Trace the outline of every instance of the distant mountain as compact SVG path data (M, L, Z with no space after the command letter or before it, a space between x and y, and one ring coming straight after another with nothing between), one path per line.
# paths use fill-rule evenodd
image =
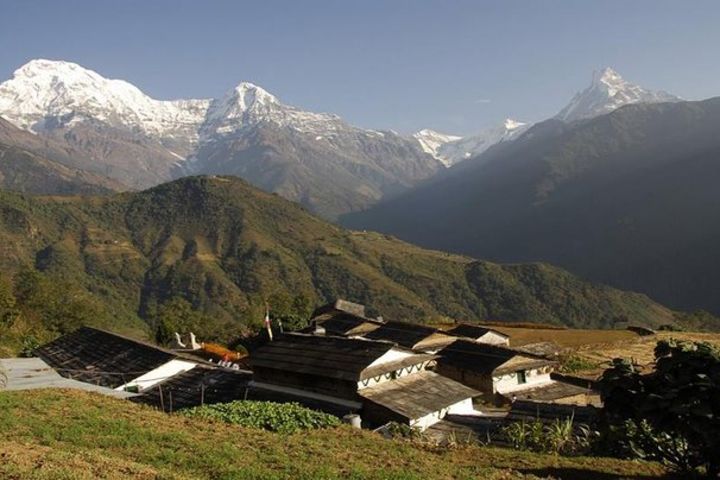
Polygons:
M648 90L626 81L612 68L608 67L603 70L594 73L591 85L574 96L568 105L559 112L555 118L567 122L591 118L609 113L624 105L640 103L657 103L678 101L682 99L666 92Z
M462 137L460 136L445 134L429 129L423 129L413 134L413 136L419 143L424 151L432 155L439 160L446 166L450 166L453 162L438 153L442 145L462 139Z
M36 194L68 195L85 194L104 194L124 189L122 185L106 177L83 170L69 167L56 160L69 159L72 155L73 151L63 149L49 140L43 140L32 134L19 129L0 117L0 188Z
M678 97L662 91L651 91L626 81L615 71L609 67L594 73L591 85L574 96L569 104L558 113L554 118L567 122L590 118L609 113L621 106L638 103L657 103L683 100ZM508 119L502 124L471 136L463 137L443 134L428 129L417 132L413 136L421 145L424 150L432 155L448 167L470 158L479 156L492 146L515 139L533 125Z
M0 271L9 275L22 265L35 265L49 276L72 282L97 299L118 322L137 323L138 315L146 319L162 304L180 296L195 308L237 326L257 324L263 316L264 301L269 298L275 310L288 305L311 306L340 296L368 304L372 311L390 318L424 322L448 316L459 319L521 320L579 326L611 326L615 321L630 318L639 324L658 325L675 321L674 313L643 296L585 282L561 270L544 264L500 265L436 251L425 250L380 234L347 231L311 215L298 206L275 195L265 193L234 177L189 177L137 193L122 193L110 197L73 199L35 198L0 191L0 241L3 247Z
M529 127L527 124L510 119L506 119L501 125L483 131L475 135L463 137L441 134L431 130L421 130L412 136L420 143L424 150L432 155L448 167L467 159L481 154L494 145L516 138Z
M412 140L392 132L361 129L349 125L336 115L306 112L284 104L260 87L249 83L242 83L224 97L211 103L205 123L201 126L199 146L183 166L180 174L230 174L239 176L264 189L309 206L311 210L331 219L342 213L366 208L385 196L395 194L429 177L442 168L440 162L426 153Z
M132 188L144 188L184 175L202 173L239 175L266 190L277 192L328 217L366 207L387 195L396 193L432 175L442 167L439 161L423 151L415 141L393 133L362 129L349 125L335 115L307 112L284 104L257 85L242 83L221 98L163 101L152 99L126 81L109 79L71 62L34 60L15 71L12 79L0 84L0 115L16 126L80 153L65 160L67 165L110 177Z
M342 219L346 226L387 232L421 245L504 262L548 261L586 278L643 293L673 307L689 310L701 308L720 314L720 297L716 294L720 281L720 161L720 97L704 101L628 105L609 114L569 124L553 119L535 125L520 137L449 169L446 174L396 198Z

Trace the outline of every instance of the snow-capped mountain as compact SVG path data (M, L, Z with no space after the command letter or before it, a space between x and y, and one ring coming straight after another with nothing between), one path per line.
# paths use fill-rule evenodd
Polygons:
M558 113L555 118L568 122L590 118L609 113L624 105L638 103L655 103L681 101L682 99L666 92L648 90L624 80L616 71L608 67L603 70L594 72L592 82L589 87L575 95L567 106Z
M56 143L65 142L80 155L72 155L72 166L111 177L132 188L145 188L186 174L233 174L241 176L261 187L305 204L315 211L330 216L365 207L389 193L394 193L430 176L443 166L439 161L425 152L415 141L392 132L383 132L353 127L334 114L308 112L286 104L257 85L243 82L218 99L158 100L151 98L131 84L121 80L111 80L71 62L34 59L15 71L12 78L0 85L0 116L17 126Z
M29 62L14 72L12 79L0 84L0 115L20 128L36 132L63 127L68 127L86 120L101 122L113 127L128 128L160 141L167 138L177 138L193 142L197 140L198 129L204 120L210 104L210 100L189 100L161 101L150 98L133 85L122 80L107 79L92 71L70 62L37 59Z
M413 137L417 140L424 151L432 155L447 166L449 166L445 161L438 153L439 149L445 144L461 139L463 137L460 136L445 134L429 129L423 129L413 134Z
M501 125L485 130L475 135L462 137L440 134L431 130L422 130L413 135L426 152L430 153L447 167L451 166L468 158L477 156L496 144L516 138L529 128L528 124L510 119L506 119Z

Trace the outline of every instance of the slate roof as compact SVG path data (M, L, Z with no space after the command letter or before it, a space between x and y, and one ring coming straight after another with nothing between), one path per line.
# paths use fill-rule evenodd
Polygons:
M370 364L395 346L391 343L367 341L367 340L297 334L284 334L269 342L251 354L249 362L253 369L262 367L352 381L364 380L363 372Z
M348 313L342 312L338 312L334 314L321 315L314 320L318 325L325 330L326 334L346 336L353 335L359 335L364 334L377 328L382 324L376 320L369 319Z
M544 358L518 352L508 348L466 340L459 339L438 352L439 358L437 363L451 365L463 369L483 374L499 374L551 365L555 363ZM512 360L512 365L504 365Z
M214 368L202 365L189 369L145 390L139 395L132 398L133 402L151 405L166 411L172 411L204 404L225 403L244 398L248 383L252 376L251 372L219 368Z
M491 332L506 338L509 338L509 336L493 329L477 325L465 324L460 324L444 332L448 334L459 337L479 338L489 332Z
M434 328L422 325L393 321L389 321L380 325L375 329L363 335L366 338L373 340L382 340L392 342L410 349L417 348L422 342L431 340L434 335L438 341L442 342L446 336L449 342L451 339L438 330Z
M416 419L447 407L460 401L480 395L477 391L451 379L430 371L423 371L404 377L382 383L376 386L358 390L359 395L373 402L401 415L409 420Z
M36 349L35 354L64 377L111 388L116 388L176 358L175 353L153 345L105 331L89 327L83 327L73 332L62 336L55 340Z
M551 402L570 397L581 395L597 394L597 392L590 389L562 382L554 381L554 382L528 389L512 392L518 399L539 401L546 402Z

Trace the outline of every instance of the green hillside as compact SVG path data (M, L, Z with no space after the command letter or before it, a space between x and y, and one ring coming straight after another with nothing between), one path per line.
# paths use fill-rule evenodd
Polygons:
M457 479L574 478L600 479L617 478L664 478L665 470L660 464L604 458L568 457L527 453L506 449L460 446L453 448L439 448L383 439L379 435L346 427L287 435L170 415L125 401L82 392L47 390L30 392L0 392L0 428L4 434L0 446L0 478L19 479L93 479L101 478L176 479L216 478L221 479Z
M198 177L181 179L140 193L123 193L105 197L34 197L0 191L0 266L7 282L13 277L18 304L35 304L35 311L51 304L61 309L84 298L93 305L92 313L83 316L113 328L144 330L142 319L154 328L162 316L199 314L211 327L201 333L209 337L218 331L240 333L243 326L259 325L267 298L275 314L298 313L306 316L315 305L340 296L369 305L371 313L417 322L434 321L444 317L473 321L484 319L543 322L581 327L610 327L618 319L651 326L673 322L675 314L644 296L584 282L562 270L544 264L500 265L416 247L381 234L344 230L307 213L301 207L272 194L265 193L234 177ZM18 292L18 282L25 284L23 292Z

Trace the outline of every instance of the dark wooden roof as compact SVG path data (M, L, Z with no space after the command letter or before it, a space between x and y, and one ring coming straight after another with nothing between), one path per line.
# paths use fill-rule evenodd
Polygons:
M465 324L460 324L444 332L448 334L459 337L479 338L489 332L491 332L506 338L509 338L509 336L493 329L477 325Z
M252 368L269 368L286 371L320 376L352 381L357 381L363 378L362 373L370 364L394 347L391 343L369 341L365 340L335 337L295 334L279 335L274 341L268 343L251 354L249 361Z
M485 374L501 374L519 370L534 368L554 364L546 359L518 352L509 348L459 339L438 352L439 358L437 363L450 365L454 367ZM517 360L513 366L503 367L503 365L512 360Z
M388 321L377 328L363 335L366 338L374 340L382 340L392 342L407 348L413 349L422 342L427 340L434 335L442 336L442 332L434 328L422 325L393 321Z
M479 392L451 379L430 371L424 371L383 383L376 386L359 390L359 395L373 402L401 415L409 420L419 418L447 407L465 399L481 395Z
M173 411L203 404L225 403L244 398L245 392L252 375L251 372L209 367L201 364L189 370L181 373L144 391L139 395L132 398L133 402L151 405L169 411Z
M379 327L382 323L376 320L369 319L348 313L342 312L338 312L334 314L321 315L314 320L329 335L339 335L343 336L364 334Z
M176 358L173 352L136 340L98 329L87 327L83 327L73 332L62 336L55 340L36 349L35 354L65 377L106 387L116 388Z

